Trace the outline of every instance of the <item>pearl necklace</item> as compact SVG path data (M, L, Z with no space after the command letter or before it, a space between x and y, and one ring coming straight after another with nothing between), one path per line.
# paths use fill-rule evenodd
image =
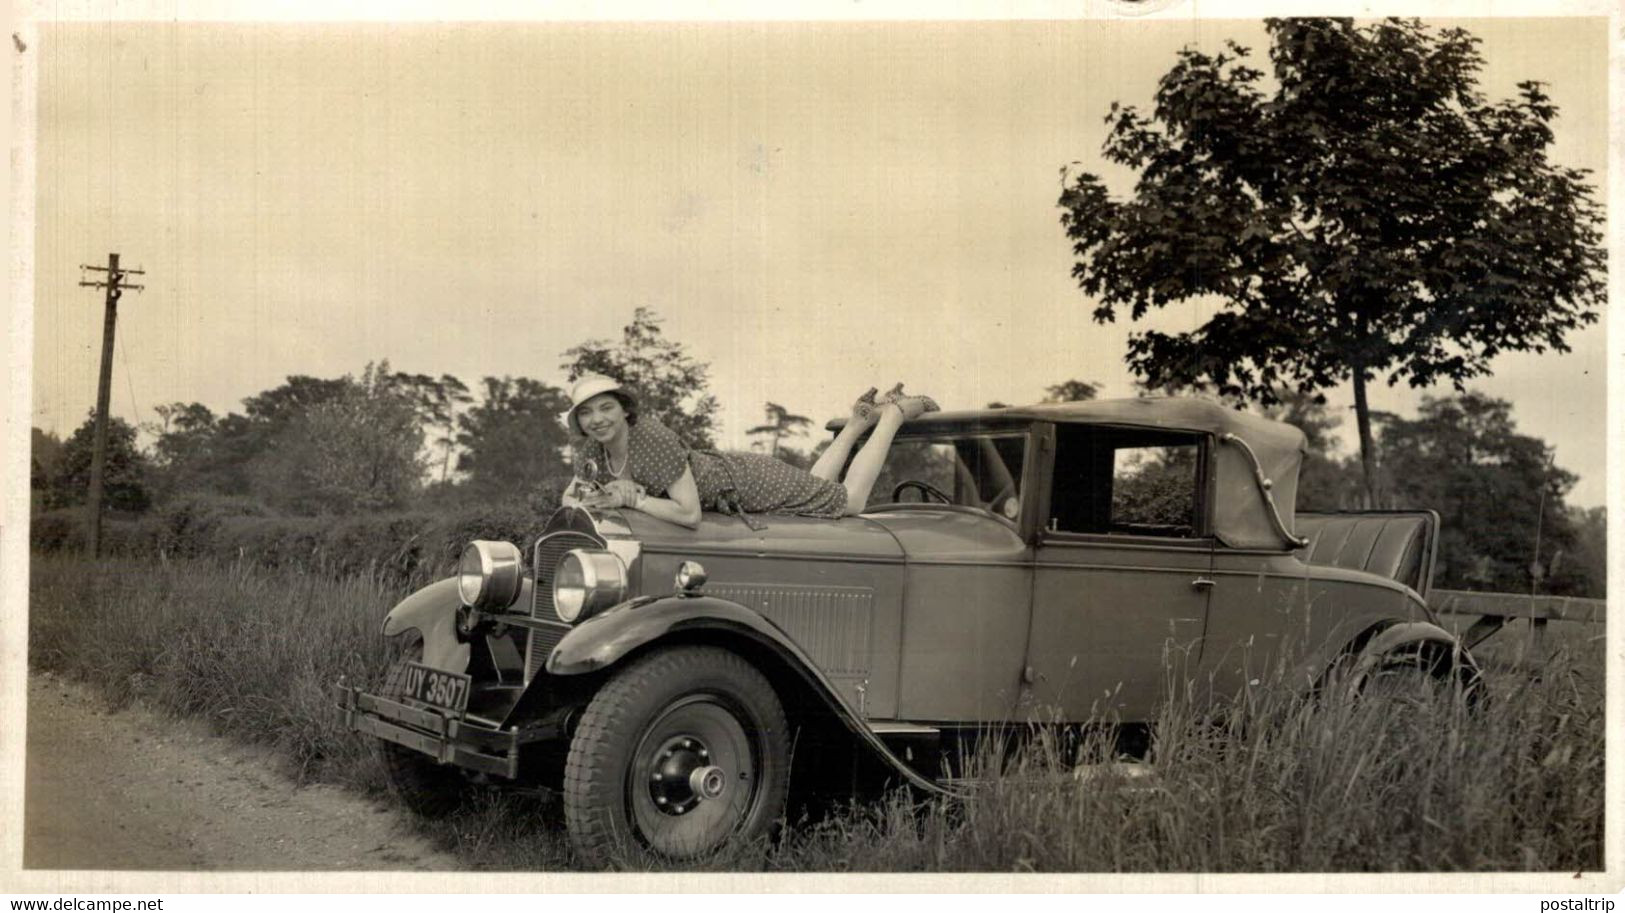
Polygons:
M606 458L612 477L619 478L626 468L630 455L629 448L626 456L623 460L620 469L616 468L613 461L613 456L609 451L607 445L605 448Z

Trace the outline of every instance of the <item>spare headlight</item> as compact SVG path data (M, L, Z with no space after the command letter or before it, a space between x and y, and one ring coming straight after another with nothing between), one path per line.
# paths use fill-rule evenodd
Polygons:
M574 624L602 610L625 600L628 588L626 567L616 555L608 551L589 549L577 549L567 552L560 560L554 576L553 599L556 614L565 623Z
M522 555L519 549L511 543L485 540L476 540L466 545L460 557L458 579L459 593L464 604L477 609L502 609L512 605L519 596L522 580Z

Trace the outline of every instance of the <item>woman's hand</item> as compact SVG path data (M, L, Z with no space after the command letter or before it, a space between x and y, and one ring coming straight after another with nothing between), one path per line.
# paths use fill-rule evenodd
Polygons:
M604 494L609 502L608 506L628 508L634 507L645 494L644 488L631 480L621 479L616 479L604 485Z

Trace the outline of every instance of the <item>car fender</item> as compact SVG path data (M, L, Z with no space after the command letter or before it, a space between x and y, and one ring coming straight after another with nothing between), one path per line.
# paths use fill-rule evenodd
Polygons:
M1457 669L1463 684L1471 688L1476 687L1481 675L1476 663L1454 634L1431 622L1395 620L1371 627L1350 643L1326 671L1328 675L1340 667L1355 676L1361 676L1375 668L1387 657L1406 648L1427 643L1435 644L1448 650L1453 667ZM1351 657L1352 663L1344 666Z
M1403 648L1425 642L1437 643L1449 648L1454 661L1476 672L1476 664L1454 635L1438 625L1429 622L1411 621L1391 624L1377 632L1367 640L1360 654L1359 665L1363 669L1380 662L1383 657Z
M705 596L672 596L626 602L579 624L562 638L546 661L546 672L554 676L574 676L606 670L638 649L676 636L714 632L743 636L772 651L844 725L848 731L911 784L932 793L949 794L949 790L918 773L897 757L860 715L854 711L800 647L774 623L760 613L728 600Z
M462 605L456 578L448 578L428 585L412 593L390 610L383 621L382 632L385 636L395 636L411 630L419 630L423 643L422 664L444 671L459 673L467 671L470 657L470 645L460 641L456 632L457 611Z

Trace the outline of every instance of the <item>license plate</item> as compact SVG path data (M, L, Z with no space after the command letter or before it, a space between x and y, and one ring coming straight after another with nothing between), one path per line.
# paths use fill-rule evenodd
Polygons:
M408 662L406 670L406 698L458 713L464 712L467 706L471 684L470 675L451 673L435 669L413 662Z

